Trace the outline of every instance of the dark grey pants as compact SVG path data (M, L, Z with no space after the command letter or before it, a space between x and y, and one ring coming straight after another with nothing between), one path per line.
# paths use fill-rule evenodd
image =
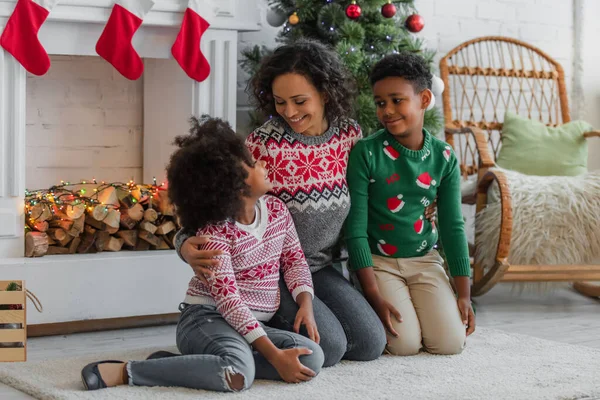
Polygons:
M320 344L325 356L324 367L328 367L337 363L343 358L348 360L367 361L376 359L383 353L386 343L386 334L380 319L361 293L357 290L336 270L332 266L320 270L312 275L315 296L313 302L315 320L320 334ZM289 331L293 331L293 327L298 307L281 278L279 282L281 295L280 307L277 313L267 324L272 327ZM300 333L307 337L306 331L303 327Z
M277 371L265 358L252 348L242 336L228 324L214 306L181 304L180 308L182 312L177 328L176 338L178 348L183 355L143 361L130 361L127 366L130 384L138 386L176 386L197 389L205 389L217 391L232 391L226 381L227 374L241 373L245 379L244 389L249 388L255 379L281 380ZM318 374L323 364L324 358L322 349L315 343L304 336L270 327L263 326L270 340L280 349L287 349L301 347L309 348L313 354L300 356L301 363Z

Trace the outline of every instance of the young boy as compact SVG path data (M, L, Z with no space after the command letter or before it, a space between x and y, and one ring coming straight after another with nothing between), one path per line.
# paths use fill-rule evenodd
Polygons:
M351 210L346 222L346 237L349 250L351 269L356 272L366 297L379 316L388 332L388 352L397 355L417 354L422 347L429 352L439 354L456 354L462 351L466 337L474 331L475 320L470 301L470 262L461 209L460 178L459 164L450 146L434 137L423 128L424 112L432 100L431 75L423 59L412 52L386 56L375 65L370 76L378 118L385 128L358 143L351 152L348 169L348 181L351 198ZM439 233L458 293L457 301L444 269L444 261L435 248L438 237L438 226L424 218L425 209L437 198L439 219Z
M324 361L312 307L313 288L311 275L289 211L281 200L265 194L272 189L264 162L255 162L243 142L225 121L217 119L193 120L191 135L176 138L179 148L172 156L167 170L169 198L174 204L183 227L209 238L202 248L220 251L219 264L211 267L212 276L203 280L196 276L191 279L184 301L179 306L181 313L175 339L182 356L162 351L153 354L146 360L129 362L109 360L89 364L81 371L85 389L92 390L123 384L142 386L177 386L218 391L237 391L248 389L255 379L269 379L297 383L310 380L319 373ZM295 325L304 325L310 338L266 326L279 307L280 293L278 284L280 273L298 306Z

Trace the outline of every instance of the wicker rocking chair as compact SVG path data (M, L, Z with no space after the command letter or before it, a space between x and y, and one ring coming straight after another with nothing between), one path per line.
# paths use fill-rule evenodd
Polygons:
M465 178L477 175L477 194L463 198L463 203L476 204L477 213L486 206L488 189L494 180L499 184L501 203L501 226L494 266L486 272L477 262L473 267L473 279L472 296L483 295L499 281L523 282L544 281L560 281L575 282L575 288L588 296L600 296L600 286L582 281L600 281L600 265L509 265L508 260L511 245L512 213L510 188L504 173L487 170L495 165L495 160L499 152L504 113L508 110L531 119L538 119L551 126L569 122L570 116L563 69L557 62L539 49L514 39L503 37L482 37L464 43L451 50L440 62L441 77L446 88L443 94L443 106L446 125L445 132L447 142L452 145L461 163L461 172ZM599 131L585 133L586 138L600 135Z

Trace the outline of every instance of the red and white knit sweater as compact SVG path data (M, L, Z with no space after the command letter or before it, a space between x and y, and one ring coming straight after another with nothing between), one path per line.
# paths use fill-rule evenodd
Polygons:
M281 269L286 284L294 299L302 292L309 292L313 296L312 279L290 214L285 204L274 196L263 196L259 201L258 221L256 229L247 229L243 226L232 221L217 225L208 226L198 231L197 236L210 236L210 241L202 247L207 250L220 250L224 253L216 258L221 260L219 267L213 267L214 277L209 280L209 287L196 277L191 279L185 302L192 304L205 304L214 305L230 325L235 329L250 343L266 334L258 321L269 321L279 308L280 296L278 283Z

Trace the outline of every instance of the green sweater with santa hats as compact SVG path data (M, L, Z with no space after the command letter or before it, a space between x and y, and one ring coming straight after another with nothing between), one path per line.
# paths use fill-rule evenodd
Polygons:
M452 276L470 276L470 263L461 207L460 170L456 156L449 145L423 130L424 142L422 150L414 151L403 146L385 129L357 142L350 155L347 176L351 200L351 209L346 221L345 233L350 259L350 267L354 270L373 266L372 254L394 258L407 258L425 256L437 242L439 233ZM424 218L425 210L437 198L439 227Z

